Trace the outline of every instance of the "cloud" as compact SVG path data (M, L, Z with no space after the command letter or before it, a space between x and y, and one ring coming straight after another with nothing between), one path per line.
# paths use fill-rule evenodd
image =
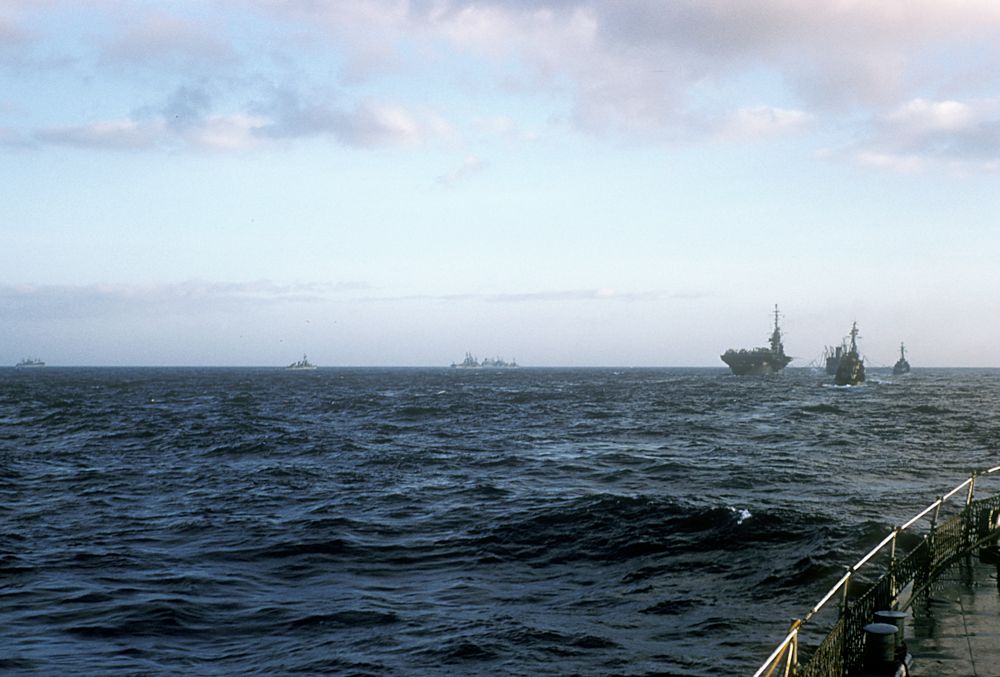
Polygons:
M742 107L729 115L717 133L717 138L724 140L741 141L754 141L779 136L797 133L803 130L814 117L802 110L791 110L767 106Z
M402 67L406 62L402 47L415 30L420 30L421 21L414 18L424 12L422 0L384 0L380 1L360 0L339 0L332 2L315 2L311 0L261 0L253 5L268 14L268 19L300 25L307 31L318 31L332 39L336 46L343 49L345 57L339 71L341 81L353 84L365 81L377 74Z
M479 131L489 136L518 141L525 141L530 142L537 141L540 137L539 133L532 131L528 131L521 129L513 119L507 116L477 117L474 122Z
M264 119L250 115L240 114L211 116L204 119L200 125L185 131L184 138L194 148L216 151L244 151L257 147L260 143L259 130L263 128L266 123Z
M35 31L26 29L10 16L0 16L0 68L6 68L12 72L33 73L65 68L72 63L72 59L51 54L35 53L43 43L41 38ZM8 7L6 1L0 11L13 12L18 7Z
M62 145L90 148L119 149L132 149L149 148L158 145L163 131L163 125L157 122L138 122L134 120L115 120L75 126L49 128L37 131L34 137L43 144Z
M29 42L29 37L27 33L11 20L0 16L0 53L6 50L22 47Z
M201 87L182 85L175 90L168 98L166 102L158 112L170 126L181 130L196 127L204 121L212 106L211 96L207 90Z
M664 298L660 292L619 292L609 288L589 289L500 294L486 297L488 301L509 303L530 302L573 301L608 301L612 300L621 301L654 300Z
M99 122L79 126L43 129L36 132L34 140L47 145L59 145L101 150L129 150L185 148L210 151L244 151L258 146L261 138L255 133L266 124L262 119L240 114L221 116L210 116L181 129L176 129L161 119L147 121L125 120Z
M886 130L921 124L966 124L961 115L977 115L975 99L992 95L993 79L983 74L1000 69L1000 50L992 45L1000 27L1000 5L990 0L862 0L817 3L811 0L538 0L263 0L253 3L220 2L184 17L161 10L108 19L123 28L100 48L98 67L105 78L135 67L153 72L175 86L177 73L197 84L175 89L155 114L119 115L95 122L72 120L38 133L40 141L117 148L182 147L245 151L270 141L328 137L348 147L367 148L461 142L457 113L444 107L470 92L526 97L549 108L547 116L580 132L654 143L763 140L808 130L852 131L867 123L868 152L883 156L906 154L892 147ZM44 26L46 22L23 19L0 18L0 60L23 62L39 52L39 36L26 34L22 26ZM977 130L929 129L912 135L948 140L939 155L972 155L975 141L991 141L988 120L980 120ZM521 131L509 117L473 110L466 119L474 130L510 139L531 140L538 134ZM467 68L484 76L473 84L453 71ZM306 94L310 87L339 87L336 93ZM92 11L119 9L129 3L96 4ZM904 105L926 101L932 108L905 111ZM19 2L21 13L41 13L28 2ZM934 154L918 148L911 152L920 157ZM958 101L957 109L932 107ZM225 32L228 25L254 30ZM992 163L989 150L980 163Z
M948 83L950 73L932 73L921 61L928 53L976 44L989 46L1000 27L1000 6L990 0L890 0L817 3L810 0L700 0L599 2L595 0L551 0L543 3L513 0L448 0L375 3L359 0L332 3L272 2L269 9L285 17L321 26L339 41L352 32L355 38L340 42L362 55L379 53L381 63L404 69L414 42L429 44L442 41L461 52L491 61L501 69L501 76L548 94L566 92L573 99L569 117L578 129L596 133L625 132L667 137L706 129L697 92L714 91L738 97L737 82L749 73L765 71L777 77L804 108L837 111L860 107L868 110L894 104L916 91ZM773 124L752 131L770 133L783 127ZM794 109L770 104L763 107L774 112ZM749 112L748 103L736 101L737 107Z
M425 301L444 302L471 301L495 303L582 302L625 302L671 300L697 300L711 295L707 292L693 291L683 291L670 293L656 290L636 291L620 291L608 288L591 288L587 289L553 290L494 294L476 293L450 294L440 295L420 294L401 296L367 296L360 300L368 302Z
M865 139L850 150L858 162L867 165L903 171L916 171L932 165L945 165L961 169L996 171L1000 168L1000 99L995 98L964 101L946 100L938 101L916 98L905 103L877 118Z
M236 61L236 55L230 45L217 37L217 32L206 25L175 16L163 14L153 14L129 24L123 33L103 47L102 59L105 64L174 69L189 73L193 69L209 68L216 69L221 64L228 64Z
M44 128L34 131L34 140L41 144L72 146L83 148L117 150L159 149L164 150L246 151L277 140L327 136L346 146L357 147L414 146L434 141L454 139L456 132L444 118L427 109L412 109L402 105L383 101L363 101L351 108L344 109L321 103L301 103L296 95L286 93L266 104L253 104L244 112L212 113L213 99L203 87L185 85L177 88L162 104L137 108L129 118L100 121L79 125Z
M67 319L129 315L194 314L237 311L250 306L295 303L322 303L342 293L371 289L367 283L350 282L330 284L281 284L265 280L242 283L219 283L194 280L175 284L125 285L45 285L0 285L0 310L12 317Z
M344 145L358 147L371 147L397 145L418 145L431 140L451 138L455 135L453 128L443 117L427 109L414 109L400 104L369 99L362 101L351 107L338 107L322 101L304 102L298 93L287 89L275 93L267 103L256 104L255 109L271 119L258 130L260 136L275 138L296 138L329 135Z
M487 164L475 156L469 156L463 161L461 165L445 175L437 176L436 182L442 185L452 185L459 181L481 172L486 168Z
M0 147L4 147L12 149L24 149L33 148L37 145L36 142L16 130L8 128L0 127Z

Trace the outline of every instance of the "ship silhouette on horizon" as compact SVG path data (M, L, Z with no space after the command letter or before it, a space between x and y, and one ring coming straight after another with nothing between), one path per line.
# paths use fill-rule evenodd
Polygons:
M736 375L760 375L777 373L786 367L793 358L785 354L779 324L779 308L775 304L774 313L774 327L770 338L769 347L761 347L750 349L730 349L723 353L720 357Z

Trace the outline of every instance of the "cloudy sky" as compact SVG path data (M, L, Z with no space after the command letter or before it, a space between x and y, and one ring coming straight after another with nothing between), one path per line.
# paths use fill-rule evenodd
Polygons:
M100 0L3 0L0 20L0 365L31 355L65 365L285 365L305 352L320 365L445 365L471 351L532 365L717 366L724 348L765 344L775 303L782 308L787 350L805 367L858 322L870 364L891 364L904 340L915 366L1000 366L1000 4L992 0L538 0L202 0L163 2Z

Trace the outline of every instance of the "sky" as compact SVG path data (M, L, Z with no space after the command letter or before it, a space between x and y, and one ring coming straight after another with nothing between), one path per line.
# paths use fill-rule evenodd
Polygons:
M383 0L175 0L2 0L0 21L0 365L33 355L53 365L285 365L305 354L319 366L446 365L470 352L536 366L715 366L725 348L766 345L777 304L792 366L810 366L858 322L861 349L871 366L892 365L903 341L913 366L1000 367L1000 4L992 0Z

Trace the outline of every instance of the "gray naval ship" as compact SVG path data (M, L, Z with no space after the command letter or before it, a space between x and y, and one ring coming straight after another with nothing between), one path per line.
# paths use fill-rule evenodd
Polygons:
M759 375L776 373L783 369L793 358L785 354L778 322L779 318L779 313L777 305L775 305L774 314L774 328L770 338L770 346L750 349L730 349L720 356L723 362L725 362L735 375Z
M865 381L865 372L864 359L860 356L857 345L858 332L856 320L849 334L850 340L848 348L839 361L835 375L835 384L839 386L850 385L857 385Z
M893 375L900 375L908 373L911 368L909 363L906 359L905 348L904 343L900 343L900 359L894 364L893 371Z

